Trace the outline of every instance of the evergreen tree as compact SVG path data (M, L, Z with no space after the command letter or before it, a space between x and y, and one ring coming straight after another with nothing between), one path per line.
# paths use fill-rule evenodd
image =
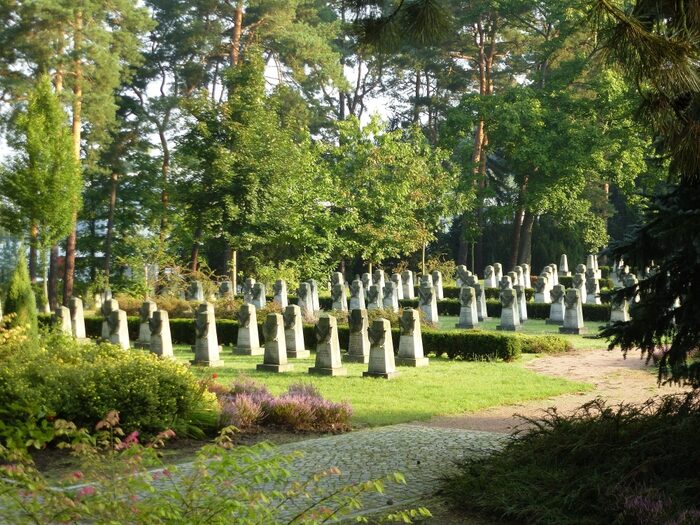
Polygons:
M27 268L27 263L23 248L20 248L17 260L17 264L10 281L6 299L4 306L4 314L15 314L10 323L11 326L27 326L30 334L35 335L38 328L36 301L31 285Z
M656 132L659 153L669 162L669 179L667 185L658 192L646 213L645 222L611 250L614 258L621 258L635 270L640 278L639 283L625 288L619 295L632 300L631 322L619 323L604 331L603 335L611 337L611 348L618 344L625 352L639 347L649 357L655 352L663 350L659 379L666 377L700 387L700 362L689 360L689 354L700 347L700 210L700 43L700 11L697 2L650 0L639 0L628 13L609 0L598 0L598 13L606 41L606 52L609 58L620 64L640 91L644 102L638 115Z

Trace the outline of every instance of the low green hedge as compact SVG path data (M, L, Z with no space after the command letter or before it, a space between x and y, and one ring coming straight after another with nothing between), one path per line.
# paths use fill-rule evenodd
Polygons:
M611 309L609 304L602 304L600 305L583 303L582 307L584 322L607 322L610 318L610 313ZM551 304L528 302L527 307L528 319L545 319L549 318ZM501 313L501 306L499 301L493 300L486 301L488 315L491 317L500 317Z
M518 334L519 336L523 354L524 353L538 354L543 353L549 354L554 353L560 353L573 350L573 346L564 338L554 335L538 335Z

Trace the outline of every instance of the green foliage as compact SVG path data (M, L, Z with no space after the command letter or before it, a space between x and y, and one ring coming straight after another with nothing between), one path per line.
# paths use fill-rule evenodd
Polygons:
M606 525L612 523L639 525L654 523L676 523L690 525L700 518L697 496L700 484L697 474L700 456L696 441L700 426L700 403L696 393L685 396L671 396L639 406L625 405L612 408L599 399L582 406L573 416L562 416L553 408L541 419L533 420L530 429L514 436L503 449L485 458L462 462L459 473L446 481L444 489L457 506L524 523L555 523L563 525Z
M383 478L363 482L342 484L339 488L329 487L328 480L342 473L336 468L300 476L294 474L294 463L301 455L297 453L279 454L267 443L251 446L233 446L234 427L224 428L216 443L200 448L189 469L166 463L157 449L173 436L172 431L162 432L151 444L141 445L138 433L125 434L120 425L118 412L110 412L98 425L97 445L84 439L71 448L80 454L81 468L57 480L42 473L25 457L12 450L0 449L0 501L6 518L17 524L61 522L80 522L184 525L204 523L218 525L232 523L250 525L259 523L307 525L343 519L361 509L363 497L373 492L383 493L386 484L405 484L403 476L397 472ZM411 517L430 517L430 512L425 507L392 513L386 520L412 523ZM81 433L70 423L59 421L54 425L75 435Z
M27 268L27 262L24 253L24 249L20 248L17 259L17 264L10 280L6 298L3 306L4 314L14 314L9 321L9 326L26 327L29 334L36 335L38 326L37 319L36 299L31 284Z
M19 236L29 236L34 246L49 247L68 234L72 226L73 215L80 206L82 182L73 153L68 120L53 89L48 75L41 75L29 96L26 111L19 115L16 125L16 139L10 143L17 152L11 162L3 166L0 176L0 193L5 197L0 203L0 223L9 231Z
M57 333L49 333L39 343L28 340L16 340L0 357L0 396L7 401L7 406L21 410L23 415L28 411L48 417L65 419L90 429L109 410L120 410L125 428L149 432L157 432L167 428L173 428L187 433L199 411L216 411L216 404L213 397L183 365L138 351L124 351L115 346L107 344L85 344ZM2 416L9 418L18 417L11 408Z
M553 335L541 335L535 336L523 334L518 334L521 343L522 353L545 354L561 353L573 350L573 348L570 342L565 338Z

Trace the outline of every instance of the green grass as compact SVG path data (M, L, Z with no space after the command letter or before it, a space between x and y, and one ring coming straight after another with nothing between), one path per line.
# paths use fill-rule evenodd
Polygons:
M541 375L524 368L522 363L452 361L445 359L432 359L428 368L399 368L400 376L391 380L365 378L361 376L367 365L347 363L348 377L321 377L308 375L308 368L313 365L313 353L311 359L293 360L295 367L292 372L283 374L262 373L255 370L255 364L262 362L262 357L233 356L226 346L221 354L226 366L218 368L204 368L192 367L193 372L201 377L209 377L217 373L216 381L228 386L239 374L244 374L266 385L272 393L282 393L292 382L311 382L318 387L323 396L334 401L348 401L353 408L353 424L357 426L379 426L428 419L434 416L471 412L494 406L518 403L526 400L545 398L566 393L591 390L591 385ZM187 363L193 356L188 346L177 346L175 352L178 359Z
M529 319L522 325L522 329L518 333L534 335L557 335L562 337L569 341L575 350L592 349L607 349L608 342L604 339L595 337L598 331L598 327L599 323L592 322L586 323L586 327L589 333L585 335L577 335L559 334L558 325L550 325L546 324L545 320L537 319ZM459 317L447 316L440 316L439 321L439 326L441 330L454 330ZM479 329L485 330L496 331L496 326L500 324L500 318L493 318L479 324Z

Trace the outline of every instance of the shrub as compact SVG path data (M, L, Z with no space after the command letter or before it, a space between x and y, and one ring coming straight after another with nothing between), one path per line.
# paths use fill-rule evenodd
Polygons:
M266 387L245 377L239 377L232 385L229 392L220 396L222 423L234 425L240 429L247 429L260 425L268 425L279 426L294 431L339 432L350 430L351 407L346 403L336 403L323 399L318 390L311 384L299 383L290 385L286 393L276 397L269 393Z
M91 428L107 411L118 410L121 414L123 425L129 430L155 432L168 428L176 428L181 431L196 431L189 426L198 423L200 412L216 412L216 401L186 367L172 360L160 359L153 355L137 351L125 351L111 344L82 344L70 337L57 333L52 333L42 337L40 346L26 342L13 345L13 350L3 353L0 371L0 397L8 410L2 415L4 421L23 416L29 412L38 412Z
M23 326L28 327L28 335L35 335L37 332L37 316L36 299L30 282L24 250L20 248L15 269L11 277L4 306L4 312L7 314L14 314L9 321L10 326Z
M428 353L433 353L439 356L444 353L451 359L459 358L465 360L500 359L508 362L519 358L522 350L519 338L512 334L502 334L477 330L461 331L451 331L423 330L422 334L424 351Z
M521 347L523 353L545 354L560 353L574 349L567 339L554 335L533 335L519 334L521 341Z
M572 416L562 416L552 408L543 419L533 420L531 429L512 438L503 449L481 459L470 459L461 464L459 473L445 482L445 490L457 505L519 522L532 523L555 523L563 525L599 525L614 523L633 525L685 523L698 523L700 508L697 496L700 490L700 449L697 445L697 437L700 432L700 393L694 392L686 395L669 396L637 406L629 405L610 407L600 400L591 401Z

